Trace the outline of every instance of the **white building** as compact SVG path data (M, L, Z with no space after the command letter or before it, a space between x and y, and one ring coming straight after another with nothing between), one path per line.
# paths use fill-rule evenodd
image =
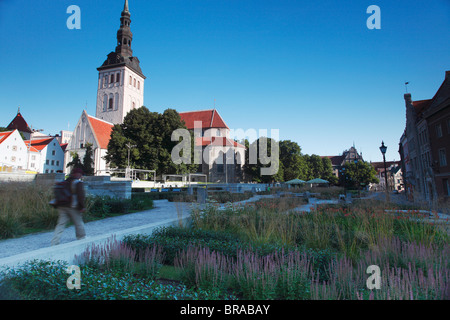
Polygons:
M17 129L5 132L0 132L0 166L2 169L0 171L15 170L25 170L27 167L27 148L25 143Z
M70 140L73 134L73 132L72 131L62 130L61 132L60 130L60 135L56 137L61 145L68 143L69 143Z
M106 155L107 147L109 142L113 124L89 115L84 110L75 128L74 133L71 138L66 149L64 159L64 172L68 174L72 168L67 168L67 163L72 162L72 153L77 153L82 162L86 151L86 146L88 143L92 145L94 165L94 174L98 174L102 171L108 169L106 161L102 158Z
M28 151L27 162L27 167L29 171L33 171L39 173L50 173L63 172L64 166L64 153L57 138L58 137L50 137L37 137L30 140L24 141Z

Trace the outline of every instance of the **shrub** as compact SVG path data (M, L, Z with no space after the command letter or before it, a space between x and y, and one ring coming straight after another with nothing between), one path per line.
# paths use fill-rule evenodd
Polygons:
M66 283L68 276L66 272L68 266L66 262L42 261L35 260L24 264L17 268L3 272L0 287L8 291L8 298L31 300L145 300L236 300L234 296L215 290L192 290L183 285L162 284L142 278L137 278L130 274L118 276L109 270L101 270L88 266L81 266L81 289L68 290Z

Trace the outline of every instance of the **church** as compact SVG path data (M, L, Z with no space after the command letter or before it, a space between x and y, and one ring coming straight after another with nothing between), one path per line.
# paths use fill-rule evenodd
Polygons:
M120 19L120 27L117 33L117 45L114 51L108 54L103 64L98 69L98 84L95 117L90 115L84 110L81 115L74 130L65 152L65 167L72 159L71 153L76 152L82 159L84 155L86 144L92 144L95 175L103 175L110 169L104 158L106 154L111 132L114 124L121 124L128 112L144 105L144 83L146 78L140 67L140 60L133 54L132 47L133 35L130 28L131 22L128 0L126 0ZM179 112L181 119L185 121L186 127L190 130L194 130L194 121L202 121L201 136L197 137L195 143L208 153L207 161L203 161L200 173L205 174L210 182L238 182L243 179L242 168L245 157L245 147L229 138L230 131L216 109L184 112ZM65 168L66 172L70 172L70 168Z

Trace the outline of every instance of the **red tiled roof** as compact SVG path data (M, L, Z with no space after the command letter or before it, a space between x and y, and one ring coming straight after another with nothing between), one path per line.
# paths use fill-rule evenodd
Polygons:
M196 145L199 146L206 146L210 145L217 146L231 146L241 148L246 148L243 145L235 141L228 138L222 137L196 137Z
M65 144L60 144L61 147L63 151L65 151L68 145L68 143L63 143Z
M339 155L341 156L323 156L320 158L329 158L331 161L332 165L336 166L340 166L342 163L345 157L344 155Z
M50 142L54 140L53 136L52 138L45 137L47 138L39 139L35 139L31 140L31 146L30 151L34 152L38 152L44 149ZM25 140L27 141L24 141L26 146L28 148L30 144L30 140Z
M425 111L430 105L432 101L432 99L427 99L429 100L423 100L413 101L412 104L415 110L417 115L419 115Z
M210 110L195 111L187 112L181 112L179 113L182 120L184 120L186 127L190 130L194 129L194 121L202 121L202 129L215 128L225 128L229 129L219 114L217 110L212 109Z
M15 130L11 131L0 132L0 144L8 138L14 131Z
M20 113L19 111L16 116L7 127L7 129L11 129L11 130L16 129L20 130L19 131L31 133L32 131L23 117Z
M103 149L107 149L107 148L110 138L113 126L114 125L110 123L92 116L87 115L89 121L100 148Z

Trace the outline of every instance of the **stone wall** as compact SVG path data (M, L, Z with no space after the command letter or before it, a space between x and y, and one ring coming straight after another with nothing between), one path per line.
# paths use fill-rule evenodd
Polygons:
M110 176L84 176L82 179L85 184L85 190L87 195L116 197L118 198L127 199L131 198L132 186L132 180L111 181ZM53 184L56 182L65 180L65 174L61 173L35 174L5 173L0 173L0 182L29 182L39 184Z
M131 198L132 186L132 180L118 181L111 181L109 176L86 176L82 178L85 183L85 189L87 194L101 196L107 196L119 198L124 198L128 199Z

